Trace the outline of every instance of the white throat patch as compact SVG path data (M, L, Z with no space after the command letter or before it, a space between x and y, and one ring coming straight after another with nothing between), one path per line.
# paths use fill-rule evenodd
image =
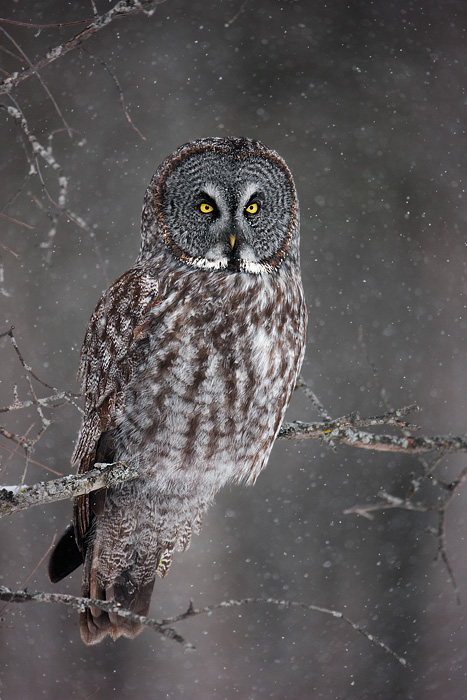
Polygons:
M215 269L220 270L227 269L229 262L226 256L218 259L212 260L205 258L196 258L185 261L189 264L202 269ZM241 259L239 266L239 271L254 274L263 274L271 271L271 266L266 264L249 260Z

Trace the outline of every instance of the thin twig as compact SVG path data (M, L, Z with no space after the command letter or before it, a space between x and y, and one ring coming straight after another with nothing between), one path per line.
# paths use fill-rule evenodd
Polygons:
M14 218L7 215L0 211L0 216L6 219L11 222L27 228L33 231L36 227L20 221ZM6 248L6 245L2 247ZM15 257L19 257L18 255Z
M119 94L119 98L122 110L126 118L130 125L142 140L146 141L146 138L133 122L126 106L122 89L117 77L112 69L108 65L104 60L88 51L86 47L82 46L81 50L89 55L93 59L101 64L104 68L110 75L114 82L117 88Z
M457 603L460 604L460 595L459 588L447 550L445 523L446 511L456 492L467 480L467 467L465 467L454 482L445 486L449 491L440 504L427 504L414 502L413 498L419 487L412 489L405 499L398 497L381 490L378 495L383 499L376 503L365 505L358 505L344 510L344 514L356 514L373 521L372 513L394 509L423 512L438 512L438 529L428 529L437 537L438 547L438 555L445 567L450 581L456 596ZM443 455L439 458L432 461L432 467L438 464ZM438 479L437 484L444 486ZM418 484L418 481L412 482Z
M319 398L312 389L310 385L306 382L302 376L300 375L297 380L296 387L297 388L301 389L307 398L309 398L316 409L318 413L323 420L332 420L331 416L326 410L321 402Z
M237 19L244 10L248 0L244 0L236 14L228 21L224 24L224 28L229 28Z
M332 617L343 621L354 630L366 638L370 643L379 647L394 658L403 666L407 666L407 661L378 638L368 632L358 624L354 622L340 611L302 602L269 598L253 598L233 599L199 608L194 608L192 602L184 613L159 621L132 613L124 609L119 605L112 602L72 596L64 594L21 591L14 591L4 586L0 586L0 600L18 603L33 601L52 603L59 603L70 606L81 611L84 607L96 607L110 613L115 613L122 617L138 622L179 643L189 649L194 649L193 645L185 641L170 625L203 614L209 614L217 610L254 604L264 604L282 608L300 608L304 610L323 613Z
M4 586L0 586L0 599L8 603L21 603L34 601L36 602L57 603L69 606L82 613L86 607L96 607L110 613L117 614L121 617L140 623L177 642L188 648L194 648L191 644L185 641L183 637L177 633L174 629L161 625L156 620L136 614L122 608L120 604L113 602L74 596L66 594L22 591L14 591Z
M28 140L32 150L32 160L27 156L30 163L29 176L34 175L38 177L45 195L60 215L65 216L83 230L91 234L97 257L102 261L102 257L98 247L94 229L87 224L82 217L67 208L69 179L65 174L61 165L54 157L51 144L52 135L48 135L49 144L46 149L31 130L23 113L14 99L10 95L10 99L14 102L14 106L8 106L0 104L0 108L6 111L14 118L17 125ZM58 175L57 179L58 189L58 202L53 198L48 189L43 178L38 157L43 159ZM48 250L47 262L49 262L52 249L53 240L56 234L56 229L58 218L56 214L48 213L53 225L48 234L48 240L41 243L40 248ZM105 264L102 268L105 272Z
M71 404L82 414L82 410L75 400L81 397L70 392L59 391L38 377L25 360L18 346L13 327L1 334L0 338L9 337L14 350L25 372L29 388L29 393L32 398L25 401L20 401L17 388L13 387L13 402L8 406L0 408L0 413L5 413L26 408L35 407L40 419L40 427L36 435L29 439L26 435L18 435L12 432L5 427L0 426L0 434L24 448L29 459L29 453L45 431L53 423L44 414L43 409L55 408L67 404ZM38 397L31 380L37 381L41 385L54 393L50 396L43 398ZM56 474L60 473L45 467Z
M34 567L20 584L20 588L24 588L24 587L30 579L36 572L41 565L47 557L52 549L55 543L56 535L54 535L50 544L46 551L39 560ZM0 609L0 615L4 614L5 611L9 603L5 603Z
M9 248L4 244L1 242L0 241L0 246L5 250L10 253L15 257L18 259L20 258L19 254L16 253Z
M7 458L0 471L0 476L2 476L15 456L17 456L20 445L16 444L15 448L9 448L1 444L0 447L5 448L10 452ZM23 436L26 437L30 431L34 426L34 424L31 424ZM57 476L62 476L61 474L57 474Z
M457 604L461 605L459 587L447 552L446 543L445 520L446 510L443 506L438 513L438 527L437 531L438 545L438 555L441 559L447 571L450 581L455 593Z
M66 121L56 101L36 67L32 63L28 57L13 37L0 25L0 29L8 39L21 54L28 64L31 71L35 74L52 103L59 117L67 130L70 137L72 135L70 127Z
M25 60L20 56L19 56L2 45L0 45L0 50L21 63L25 64Z
M64 476L64 474L55 470L48 466L29 457L30 464L33 464L59 477ZM10 461L17 454L18 448L22 445L16 444L16 448L12 448L7 445L0 443L0 449L10 452L10 457L7 459ZM5 469L9 462L8 461L7 461L6 465L3 465L0 471L0 476L4 473Z
M430 461L426 459L420 453L416 456L422 468L423 472L420 477L412 479L411 488L405 499L394 499L392 506L408 510L413 510L413 498L427 479L431 479L440 485L449 489L451 485L445 485L433 476L433 472L445 456L445 452L441 449L438 455ZM454 571L447 552L445 530L445 514L449 499L445 499L444 504L433 509L438 511L438 528L435 533L438 539L438 553L445 567L456 596L457 603L460 604L460 594ZM389 396L381 379L377 368L371 357L364 339L363 329L360 325L358 340L363 353L376 381L383 402L390 412ZM369 507L355 507L354 512L372 520ZM406 437L410 437L409 430L415 427L410 425L402 423L396 427L402 428L402 434ZM388 497L385 501L370 508L374 511L388 509Z
M15 327L11 327L11 328L0 336L0 337L9 336L13 347L16 353L21 364L28 374L32 376L34 379L45 387L55 392L59 393L57 389L42 380L36 375L32 369L26 362L22 355L13 332Z
M54 157L51 148L45 148L30 129L27 120L14 99L10 95L10 99L14 102L14 106L0 105L0 108L5 110L14 118L16 123L23 133L27 138L32 149L33 155L32 162L27 153L28 159L30 163L30 170L28 175L37 175L47 196L55 205L60 210L64 210L67 198L68 178L64 176L61 166ZM42 177L38 160L39 155L53 170L58 172L59 202L57 205L49 194ZM48 241L41 244L41 248L48 248L48 254L46 262L50 262L50 258L52 251L52 241L56 231L57 216L51 215L52 223L52 227L49 232Z
M417 503L407 499L400 498L381 490L378 493L382 500L378 502L367 505L359 505L343 510L344 514L357 514L371 520L373 519L372 512L395 509L401 509L420 512L438 511L438 507L434 505L429 505L421 503Z
M74 399L80 398L80 395L69 392L59 390L38 377L32 369L26 362L20 350L13 332L15 327L11 327L9 330L1 334L0 338L7 336L9 336L13 347L21 364L28 374L44 387L54 392L58 396L65 398L82 413L83 412L74 401Z
M80 24L90 23L93 19L86 19L73 21L64 23L42 24L27 23L13 20L5 18L0 18L0 23L10 24L12 25L35 29L56 28L60 28Z
M19 73L17 71L0 83L0 93L9 93L21 82L35 74L43 68L82 44L111 23L115 19L131 16L142 12L149 16L154 12L156 6L162 0L119 0L109 11L97 17L81 32L72 38L48 51L46 55L32 66Z

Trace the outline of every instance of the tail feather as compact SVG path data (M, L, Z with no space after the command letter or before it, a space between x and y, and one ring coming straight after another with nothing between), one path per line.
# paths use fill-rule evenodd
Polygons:
M126 611L143 616L147 616L149 609L156 576L156 572L151 580L141 583L135 580L134 570L130 567L123 571L106 587L100 585L97 574L98 558L97 553L93 553L93 546L88 548L83 574L82 595L92 599L113 602ZM126 618L114 612L108 612L96 607L88 607L80 616L80 632L83 642L88 645L93 645L102 641L108 634L115 642L120 636L133 639L144 629L144 625L137 621Z
M52 583L56 583L70 574L83 563L83 558L82 553L78 547L76 542L73 525L70 525L60 539L51 554L48 564L48 569L49 577Z
M89 646L99 643L108 635L115 641L120 637L133 639L144 629L144 625L134 620L128 619L115 613L107 612L95 607L90 607L80 614L80 630L82 641ZM149 610L155 579L136 589L134 596L130 599L125 593L124 587L117 582L105 589L100 589L98 599L114 602L121 605L124 609L138 615L147 616ZM128 573L123 571L122 577Z
M115 491L100 490L85 501L86 509L78 509L73 526L69 527L56 546L49 561L49 575L52 582L58 582L83 563L82 596L97 601L114 602L118 607L116 612L105 611L95 605L85 609L80 615L80 631L83 642L88 645L97 644L107 636L115 640L121 637L134 638L145 628L141 622L124 617L127 612L147 617L156 577L164 577L168 571L175 551L183 551L189 546L192 532L199 532L202 514L207 504L203 502L185 500L176 494L172 496L155 493L140 499L140 507L136 514L129 506L136 498L137 487L131 482ZM86 527L81 527L81 515Z

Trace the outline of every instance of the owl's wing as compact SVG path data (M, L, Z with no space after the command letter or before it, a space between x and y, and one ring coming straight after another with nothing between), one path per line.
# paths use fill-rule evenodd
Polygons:
M72 459L72 463L81 462L93 451L100 436L108 427L112 416L131 375L135 360L134 355L135 346L144 339L144 320L149 310L159 302L158 292L159 286L155 278L131 269L114 282L101 298L90 319L82 347L78 375L82 392L86 397L85 416ZM80 472L87 470L80 467Z
M78 474L92 469L95 463L111 463L114 459L114 449L111 431L118 411L123 407L125 389L140 356L146 335L145 321L151 308L160 303L158 280L135 267L116 280L100 299L89 322L82 348L78 375L85 398L85 414L72 460L73 464L78 463ZM80 565L84 559L86 547L86 536L90 529L94 516L102 514L105 502L105 489L75 498L74 504L73 522L56 546L49 563L49 574L52 581L59 581Z
M86 395L85 416L77 442L72 461L79 464L78 472L82 473L90 469L98 462L112 462L114 458L113 441L110 432L117 412L123 408L125 390L135 367L146 333L145 320L150 309L159 303L159 286L156 278L134 268L120 277L102 296L89 322L82 348L78 376L81 381L81 390ZM74 515L75 535L80 546L89 528L93 514L102 514L105 498L105 490L76 498Z

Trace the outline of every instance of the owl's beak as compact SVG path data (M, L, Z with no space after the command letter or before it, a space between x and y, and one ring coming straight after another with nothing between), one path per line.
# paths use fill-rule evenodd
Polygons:
M232 249L234 248L236 241L236 237L234 234L230 234L229 237L229 242Z

